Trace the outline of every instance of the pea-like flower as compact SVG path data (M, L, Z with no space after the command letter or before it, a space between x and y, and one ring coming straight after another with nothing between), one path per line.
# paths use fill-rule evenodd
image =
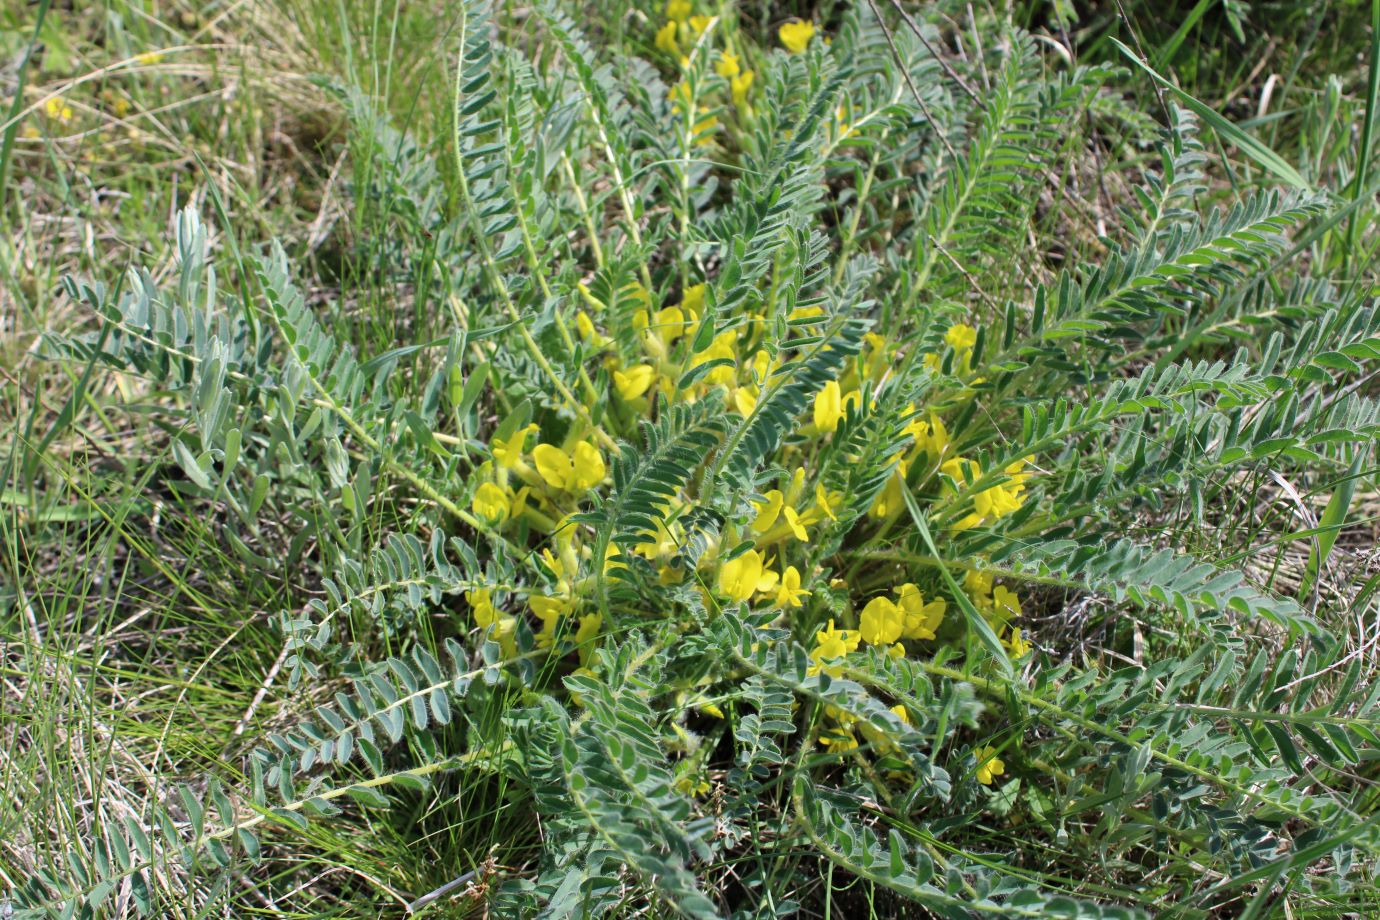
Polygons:
M573 493L582 493L602 481L606 473L606 467L598 449L588 442L580 441L569 452L548 444L539 444L533 451L533 459L542 478L551 487Z
M679 55L679 48L677 40L677 31L678 27L676 21L669 21L656 32L654 40L655 47L670 54Z
M793 20L780 26L778 34L782 44L790 53L797 54L804 52L815 34L816 29L812 21Z
M1007 649L1010 658L1019 659L1025 656L1031 649L1031 644L1024 639L1020 628L1016 627L1011 630L1009 637L1003 639L1003 643Z
M990 746L984 746L975 753L978 763L976 777L982 785L991 785L996 777L1003 775L1006 771L1004 762L996 756L996 750Z
M816 647L811 653L811 657L817 664L826 661L841 658L854 651L859 647L862 637L858 631L836 629L834 620L830 618L827 628L816 633Z
M638 364L623 370L614 371L613 376L615 387L620 397L627 402L644 395L655 380L655 370L651 364Z
M833 432L837 427L843 413L841 387L837 381L829 381L816 395L813 407L813 420L817 429L822 432Z
M500 524L510 516L511 508L508 493L503 487L491 482L485 482L478 487L472 500L471 507L475 514L492 525Z
M907 639L934 639L938 628L942 623L946 610L946 601L941 597L926 603L923 595L916 585L907 582L897 589L897 604L904 617L904 623L901 635Z
M802 597L808 596L811 592L801 589L802 582L800 573L795 566L788 566L782 574L776 596L777 606L797 608L803 606Z
M748 105L748 93L754 80L755 75L753 71L747 70L731 78L730 89L734 106L738 109L746 109Z
M526 441L529 434L538 430L538 425L532 424L515 431L506 439L494 438L490 445L494 460L501 468L513 470L520 464Z
M720 590L734 602L747 602L757 590L764 573L763 556L756 550L750 550L724 563L720 566L719 581Z
M889 645L900 639L905 623L904 612L888 598L879 596L868 602L860 615L859 631L863 639L871 645Z

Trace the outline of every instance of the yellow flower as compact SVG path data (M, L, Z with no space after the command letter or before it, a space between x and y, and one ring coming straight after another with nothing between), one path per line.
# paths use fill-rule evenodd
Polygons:
M857 749L859 745L856 738L850 730L836 728L820 734L819 742L833 753L844 754Z
M664 357L673 343L687 331L689 321L684 310L676 305L658 311L650 320L644 310L634 315L634 325L642 334L643 347L654 357Z
M550 444L538 444L533 451L533 457L540 475L551 487L571 492L584 492L604 479L606 471L604 462L597 448L584 440L575 444L574 449L568 453Z
M996 619L1000 622L1005 622L1011 619L1019 618L1022 614L1019 599L1016 594L1003 586L998 586L993 589L992 598L992 604Z
M706 286L703 282L688 287L684 290L680 307L685 313L687 317L697 317L703 308Z
M471 506L475 514L489 523L495 525L501 523L510 516L510 506L508 494L503 488L493 482L485 482L478 487L472 500Z
M656 32L654 41L655 47L670 54L679 55L679 50L677 39L677 23L671 20Z
M728 330L715 337L710 347L694 356L696 363L704 363L712 360L725 359L736 362L737 356L736 348L737 334L734 330ZM715 367L707 373L705 380L712 385L729 385L735 380L736 372L734 364L724 364Z
M810 595L809 591L801 589L801 577L799 571L793 566L788 566L782 574L776 600L777 606L798 608L802 606L801 598Z
M942 421L932 413L928 422L916 419L907 424L902 433L912 437L917 448L924 451L933 459L942 457L949 444L949 435Z
M597 347L601 347L609 343L609 339L599 333L590 317L585 311L581 310L576 314L576 328L581 339Z
M873 645L889 645L900 639L905 623L905 615L901 608L885 597L879 596L871 600L864 608L860 616L859 629L862 639Z
M736 76L732 77L730 86L733 103L736 108L743 109L747 107L747 96L754 79L754 71L748 70Z
M467 592L467 598L473 610L473 614L476 624L481 627L486 627L497 621L499 615L492 603L492 589L484 588L482 589L473 589Z
M898 462L896 470L876 497L868 513L874 518L883 519L899 514L904 507L904 494L905 482L908 471L908 463L903 459Z
M504 659L510 659L516 656L517 652L516 641L516 618L512 616L505 616L500 618L489 631L488 638L498 643Z
M719 589L734 602L746 602L751 598L763 576L763 558L757 550L750 550L721 565L719 576Z
M713 142L712 134L719 125L717 117L711 115L700 118L693 123L691 131L695 144L702 146ZM697 111L702 114L708 111L706 107L700 106Z
M875 333L868 333L863 337L866 347L862 364L863 375L869 380L879 383L885 376L891 361L892 356L888 348L887 340L882 335Z
M1017 472L1024 461L1011 464L1006 470L1010 481L978 491L972 497L974 511L953 525L955 530L965 530L987 521L994 521L1011 514L1020 509L1024 501L1022 494L1025 481L1030 475ZM955 457L941 464L940 470L952 479L960 490L970 477L973 482L981 478L982 473L976 462L962 458Z
M976 330L965 324L956 324L948 329L944 337L945 341L955 352L955 361L954 370L959 373L968 373L971 369L971 354L977 338ZM937 354L926 354L924 358L924 366L937 373L942 371L943 364L942 357Z
M862 638L858 631L844 630L837 630L834 625L835 621L830 619L826 630L816 632L816 646L810 657L818 663L825 660L838 659L858 649Z
M963 585L974 605L980 609L990 609L993 604L993 578L992 573L970 568L965 575Z
M711 789L711 785L706 781L690 774L686 774L675 779L673 784L675 789L685 795L694 796L707 794Z
M720 59L715 65L715 70L718 75L724 78L732 78L738 76L740 72L739 57L732 52L726 50L720 53Z
M832 432L836 430L839 422L843 415L843 404L841 390L839 383L831 380L823 387L815 397L813 409L813 420L816 427L820 432Z
M866 721L860 721L859 726L865 738L874 745L881 753L888 754L897 753L898 749L887 733L874 727ZM898 704L888 709L899 721L906 725L913 725L910 715L903 705Z
M641 396L650 388L655 378L655 370L651 364L637 364L624 371L616 370L613 374L615 388L622 399L626 401L630 401Z
M774 525L780 515L784 502L784 497L780 490L770 490L765 495L765 501L752 503L757 510L757 515L752 525L754 531L758 533L764 533Z
M764 502L753 502L758 512L752 526L754 531L764 535L761 542L765 545L773 543L790 535L803 542L809 542L809 538L800 514L795 508L786 503L786 499L779 490L771 490L766 493Z
M160 63L163 59L163 53L156 51L149 51L137 55L136 62L140 64L150 65Z
M1022 630L1019 628L1013 628L1010 633L1009 637L1002 641L1008 650L1009 656L1013 659L1019 659L1025 656L1031 650L1031 644L1022 637Z
M532 610L543 623L537 635L538 644L544 647L550 645L561 618L569 613L573 605L568 598L552 597L533 592L528 599L528 604Z
M976 775L979 782L984 785L991 785L994 779L1006 772L1004 762L995 756L997 752L992 746L985 746L976 752L978 767Z
M750 415L756 406L757 394L755 387L745 387L735 388L732 396L734 407L740 415L746 417Z
M496 438L491 442L491 451L495 460L501 468L514 469L521 461L527 436L538 429L537 425L531 424L512 433L507 440Z
M593 641L599 634L602 624L602 615L598 613L591 613L580 618L579 624L574 639L580 659L581 665L585 665L593 651Z
M945 336L945 342L957 352L970 350L975 346L977 339L976 330L972 327L965 324L955 324L948 329Z
M815 506L819 513L831 520L837 521L837 516L832 507L834 503L843 497L836 493L832 495L826 490L822 483L817 483L815 489Z
M708 27L711 17L703 15L697 15L689 18L688 22L696 37L701 36Z
M809 21L794 20L779 27L779 37L782 44L790 53L797 54L805 51L816 31L814 24Z
M47 100L45 104L45 111L48 117L64 123L70 122L74 115L73 111L69 105L60 97L54 97Z
M904 616L903 637L909 639L934 639L938 628L942 623L946 609L946 601L940 597L926 604L923 595L914 584L906 583L897 588L897 603Z
M549 547L541 550L541 558L549 570L555 577L559 581L564 580L568 574L573 574L567 572L565 566L564 561L553 554Z
M666 7L666 14L668 18L674 22L683 22L692 14L693 6L690 0L668 0Z
M516 654L515 634L516 628L516 617L500 614L492 604L490 589L473 589L466 595L473 609L473 614L476 625L488 631L492 626L490 637L498 642L505 656L510 658Z
M841 105L836 108L835 119L838 136L840 140L845 140L858 135L859 131L848 122L845 107Z
M129 113L132 107L130 101L126 98L122 96L116 96L112 103L112 111L117 118L123 118Z

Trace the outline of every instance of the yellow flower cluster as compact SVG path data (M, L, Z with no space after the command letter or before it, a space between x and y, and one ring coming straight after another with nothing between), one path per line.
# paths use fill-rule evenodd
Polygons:
M814 669L837 677L841 672L843 658L860 647L861 643L884 648L890 656L901 657L905 651L901 640L921 640L934 639L945 615L946 603L942 597L927 602L917 586L906 582L894 590L895 600L882 596L875 597L865 605L859 617L859 628L855 630L837 630L832 619L827 629L816 633L816 642L811 654Z
M667 21L655 32L654 46L674 59L681 70L690 66L689 52L700 43L712 22L712 17L694 14L694 4L689 0L668 0L665 10ZM743 68L740 55L729 46L720 51L714 65L714 73L727 82L733 106L744 116L750 115L748 96L754 80L754 71ZM672 91L672 103L686 118L693 109L695 122L691 130L698 145L710 143L718 122L707 107L695 104L687 84L681 81Z
M810 592L804 589L802 573L793 565L787 565L778 573L770 567L775 563L767 555L773 547L794 541L808 543L810 538L806 528L835 517L832 506L839 498L817 484L810 504L805 502L805 470L798 467L785 490L772 489L753 505L756 514L749 527L754 547L721 564L718 582L719 592L735 603L748 603L758 596L783 609L800 608Z
M73 108L60 96L55 96L46 100L44 107L45 113L49 119L65 124L71 122L74 116Z
M1007 465L1002 472L1007 477L1006 481L975 492L972 496L973 510L952 525L953 530L961 531L996 521L1013 513L1021 508L1024 502L1025 485L1031 474L1022 471L1031 458L1024 458ZM948 490L951 495L957 497L964 493L966 483L978 481L984 473L976 462L959 457L955 457L942 463L940 469L952 483Z
M582 586L574 580L582 559L589 560L591 549L579 545L576 529L563 520L552 535L552 547L543 548L540 558L544 567L552 577L554 586L550 591L532 590L528 592L527 605L540 624L534 635L537 648L552 648L562 625L575 616L578 608L578 593ZM495 606L492 589L474 589L467 593L475 623L499 644L506 658L516 655L517 616L500 613ZM602 616L598 613L589 613L578 617L571 639L578 652L581 664L587 662L602 627Z
M639 545L609 545L599 560L590 533L570 521L583 497L604 485L608 472L591 418L606 419L622 431L671 403L721 399L724 411L750 417L768 393L782 360L769 329L782 318L769 312L726 317L714 336L697 336L708 304L705 283L685 283L678 302L658 301L645 272L617 290L579 285L575 329L609 389L608 403L599 403L596 388L585 396L589 413L560 442L531 444L538 425L506 422L490 440L490 458L477 470L470 508L481 524L519 536L531 530L550 537L540 556L543 576L537 585L512 589L517 601L495 599L494 589L470 592L475 625L511 656L523 642L560 655L575 650L585 668L606 623L589 602L597 578L588 571L628 567L652 572L661 585L696 585L709 611L729 604L748 605L792 626L818 624L804 608L826 608L814 595L827 592L830 608L844 611L815 632L810 656L812 673L840 676L848 656L865 646L892 657L905 656L908 644L936 640L948 609L945 597L926 597L917 585L906 581L882 596L848 598L848 584L836 579L825 592L813 548L832 545L830 527L844 498L810 477L816 451L832 449L850 415L870 412L888 391L888 380L902 354L881 335L868 334L857 356L815 394L796 436L775 460L790 471L765 484L708 543L686 553L693 534L683 520L696 509L689 497L672 497L659 510L654 527ZM908 488L923 490L956 532L1001 520L1020 509L1027 497L1026 459L1009 465L990 478L1001 482L974 490L983 473L977 463L956 455L954 440L938 411L909 405L903 432L910 441L868 512L886 526L906 509ZM1013 660L1029 654L1030 644L1014 624L1022 612L1015 594L975 568L964 580L964 589L994 626ZM862 738L884 753L892 742L844 712L826 710L819 743L838 753L855 750ZM676 51L692 32L698 41L710 24L694 14L693 0L671 0L657 46ZM978 332L962 324L951 327L944 339L954 355L952 366L970 372ZM752 79L735 52L722 50L714 68L723 80ZM812 23L796 23L780 37L792 54L804 51L815 37ZM792 309L789 324L809 326L826 315L822 306ZM687 696L685 706L723 717L704 696ZM686 113L696 103L683 81L673 92ZM983 761L986 785L1005 768L994 756ZM703 790L701 775L687 770L683 784L695 795ZM616 336L609 324L616 316L631 324ZM898 720L910 721L904 707L894 708Z
M1032 647L1024 638L1020 628L1012 626L1012 621L1022 617L1022 610L1019 599L1015 593L1002 585L995 585L992 573L970 568L964 578L963 587L973 604L1000 636L1010 658L1016 661L1029 653Z
M972 354L977 342L977 331L967 324L957 324L950 327L945 334L945 344L954 351L953 370L959 374L969 374L972 370ZM941 355L931 353L924 356L924 366L937 373L941 373L943 363Z
M556 504L565 498L578 497L603 481L606 475L606 466L598 449L587 440L576 440L563 447L550 444L537 444L531 452L531 464L526 461L525 442L538 426L528 424L505 437L495 437L490 446L493 460L482 465L478 472L481 481L471 498L471 510L475 516L492 527L499 527L526 514L531 521L547 532L551 532L551 513L560 514ZM515 490L512 483L515 478L521 485ZM535 500L535 506L528 508L528 499Z

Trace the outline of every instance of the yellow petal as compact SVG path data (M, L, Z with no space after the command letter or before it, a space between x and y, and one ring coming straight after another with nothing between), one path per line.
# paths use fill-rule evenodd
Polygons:
M574 483L575 490L584 491L602 482L606 473L606 468L599 450L588 442L582 441L575 445L573 457Z
M842 402L841 389L837 381L829 381L820 392L816 395L813 410L813 420L817 429L822 432L834 432L842 415Z
M806 50L816 30L813 22L796 20L782 25L779 29L779 37L784 47L791 53L801 53Z
M532 453L538 472L549 486L558 489L566 489L572 484L574 477L574 468L571 458L559 448L548 444L538 444Z
M655 376L654 368L649 364L637 364L624 371L615 371L613 375L616 389L622 399L629 401L641 396L650 388Z
M564 451L552 444L538 444L531 451L531 456L537 465L537 471L551 488L566 488L574 478L574 465Z
M766 502L753 503L758 512L757 516L752 525L754 532L763 533L771 528L779 516L785 499L779 490L772 490L766 493Z
M478 487L472 501L472 510L480 517L492 524L502 523L510 514L509 499L504 489L493 482L485 482Z
M721 565L719 581L721 591L735 602L743 602L749 600L755 591L762 576L763 562L761 555L756 550L751 550Z
M864 608L860 617L859 629L862 639L872 645L890 645L900 638L904 619L898 607L885 597L879 596L871 600Z
M733 396L734 406L740 415L746 417L750 415L755 407L757 398L752 388L746 387L739 387L734 392Z
M665 24L655 35L654 43L657 48L672 54L678 54L678 47L676 39L677 24L673 21Z

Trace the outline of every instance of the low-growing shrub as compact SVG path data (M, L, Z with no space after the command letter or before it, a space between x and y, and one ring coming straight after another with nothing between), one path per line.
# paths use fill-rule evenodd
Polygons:
M495 915L777 916L830 904L844 915L1078 917L1273 911L1276 897L1341 900L1372 871L1380 838L1358 770L1373 773L1379 682L1348 645L1325 570L1357 484L1371 482L1378 410L1365 385L1380 351L1380 312L1345 277L1345 200L1310 188L1225 190L1211 178L1198 115L1169 92L1161 130L1109 86L1113 68L1079 65L996 18L972 24L983 43L955 56L943 22L858 3L825 22L779 21L766 37L730 9L674 0L634 34L599 40L549 2L496 26L473 1L458 14L450 137L434 149L398 127L356 86L320 80L364 143L355 198L388 200L396 236L369 270L426 283L427 334L368 355L304 293L303 272L277 243L228 256L195 207L177 217L174 272L67 282L98 323L87 337L49 336L44 355L136 378L167 448L159 481L207 517L229 553L266 575L295 570L314 599L281 614L291 725L271 724L240 772L161 791L161 807L103 827L90 869L38 874L18 893L20 908L90 916L122 898L147 915L178 885L220 899L219 872L259 862L309 827L466 786L501 804L509 852L473 854ZM1304 566L1279 565L1277 535L1235 526L1233 503L1282 479L1327 506L1287 535L1310 547ZM1087 171L1110 125L1153 160L1118 172L1111 192Z

